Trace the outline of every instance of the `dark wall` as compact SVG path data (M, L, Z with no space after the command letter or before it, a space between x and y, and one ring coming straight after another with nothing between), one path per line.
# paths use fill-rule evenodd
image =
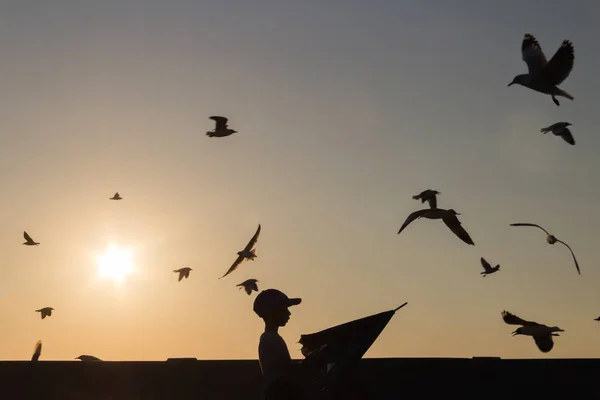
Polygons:
M177 360L164 362L54 362L50 361L28 362L0 362L0 399L77 399L81 400L102 399L240 399L249 400L258 399L260 384L260 370L257 360L229 361L213 361ZM524 360L474 359L364 359L352 381L370 399L424 399L450 397L456 399L471 395L475 398L519 398L527 396L535 399L550 395L547 399L557 398L561 399L600 398L600 359L546 359Z

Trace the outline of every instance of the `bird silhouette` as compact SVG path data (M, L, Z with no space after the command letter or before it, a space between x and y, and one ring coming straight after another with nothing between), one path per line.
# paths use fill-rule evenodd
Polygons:
M558 106L561 105L555 96L561 96L569 99L574 100L573 96L558 87L571 73L574 63L574 49L572 43L568 40L564 40L559 48L551 59L547 61L539 43L535 37L530 33L526 33L523 38L522 43L522 59L527 65L529 73L517 75L509 85L518 84L538 92L550 95L554 103Z
M571 145L575 145L575 141L573 135L567 127L573 124L566 122L558 122L548 127L540 129L542 133L552 132L556 136L562 137L564 141Z
M251 294L253 290L258 292L258 286L257 284L258 280L254 279L249 279L235 286L241 287L240 288L240 289L244 288L244 289L248 295L252 295Z
M31 360L32 362L36 362L38 361L41 354L42 348L42 342L43 341L39 340L38 341L36 344L33 355Z
M122 200L122 198L117 191L113 196L114 197L109 198L109 200Z
M546 353L553 349L554 344L552 336L559 336L556 332L563 332L565 331L555 326L551 327L531 321L526 321L507 311L502 311L502 317L505 323L512 325L522 325L512 333L513 336L522 335L532 336L539 350Z
M597 321L600 321L600 317L596 318L593 320Z
M31 246L36 246L40 244L39 242L35 242L31 237L25 230L23 233L23 235L26 241L22 244L24 245Z
M484 278L489 274L495 273L496 272L500 270L500 266L499 264L494 267L490 267L492 266L482 257L481 258L481 263L484 270L484 271L480 273L482 274Z
M188 267L185 267L172 271L179 274L178 281L180 281L185 277L186 279L189 278L190 271L192 271L192 269Z
M536 227L540 229L546 233L547 237L547 242L552 245L558 242L562 244L568 248L571 253L574 262L578 273L581 274L579 265L574 253L570 246L565 242L558 239L553 235L551 234L545 229L539 225L530 223L512 223L511 226L525 226Z
M98 361L102 361L102 360L96 357L89 355L81 355L75 358L85 362Z
M467 231L463 228L461 223L456 216L461 214L452 209L438 209L440 208L432 209L427 209L417 210L409 215L397 233L399 234L413 221L420 218L435 219L441 219L452 232L459 238L467 244L474 245L474 243Z
M213 131L206 131L206 135L210 137L225 137L238 132L234 130L229 128L228 127L228 118L220 116L211 116L209 118L215 121L215 127Z
M234 271L244 260L254 260L257 256L256 251L254 247L257 241L261 231L261 225L259 224L257 229L255 233L246 246L243 250L237 252L238 256L232 265L224 275L219 278L220 279L228 275Z
M45 307L34 311L42 313L41 314L41 319L45 319L48 315L49 318L52 314L52 311L55 310L51 307Z
M416 195L412 196L413 199L418 200L420 199L423 204L426 200L428 202L431 209L436 209L437 207L437 200L436 196L442 193L436 190L427 189Z

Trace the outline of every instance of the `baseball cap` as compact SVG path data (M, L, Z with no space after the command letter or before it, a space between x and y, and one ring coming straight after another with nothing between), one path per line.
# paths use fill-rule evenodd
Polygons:
M254 302L253 308L256 314L262 318L274 310L281 308L285 308L296 305L301 303L301 298L290 298L282 292L276 289L267 289L258 294Z

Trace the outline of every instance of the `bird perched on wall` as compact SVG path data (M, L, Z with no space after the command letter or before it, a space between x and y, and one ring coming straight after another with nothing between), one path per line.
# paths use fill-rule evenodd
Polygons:
M96 357L89 355L81 355L75 358L85 362L96 361L102 361L102 360Z
M186 279L189 278L190 272L192 269L188 267L185 267L172 271L179 274L178 281L180 281L185 277Z
M36 362L38 361L41 354L42 348L42 344L41 340L38 340L38 341L36 344L33 355L31 360L32 362Z
M522 325L512 333L513 336L522 335L532 336L539 350L546 353L553 349L554 344L552 336L558 336L560 335L554 332L564 332L564 330L556 326L551 327L531 321L526 321L507 311L502 311L502 317L505 323L513 325Z
M257 284L258 280L254 279L249 279L235 286L241 287L240 288L240 289L244 288L244 289L248 295L251 295L252 291L257 291L258 293L258 286Z
M558 239L553 235L552 235L546 230L540 226L536 224L528 223L512 223L511 226L527 226L536 227L542 230L546 233L547 237L547 243L551 244L552 245L558 242L562 244L567 247L570 251L576 267L578 273L581 274L579 265L577 260L570 246L563 241L562 241Z
M208 137L225 137L238 132L232 129L228 128L228 118L220 116L211 116L209 118L215 121L215 126L214 130L205 132Z
M572 70L574 63L574 49L572 43L568 40L564 40L559 48L551 59L547 61L539 43L535 37L530 33L526 33L523 38L522 43L522 59L527 65L529 73L517 75L508 86L516 84L526 87L538 92L550 95L554 103L558 106L561 105L555 96L561 96L574 101L574 97L565 91L556 86L560 84L568 77Z
M416 200L420 199L423 204L426 200L428 202L431 209L433 209L437 208L437 200L436 196L442 193L439 193L441 192L435 190L427 189L418 194L413 196L412 198Z
M548 127L540 129L542 133L552 132L556 136L562 137L565 141L571 145L575 145L575 140L570 131L567 127L573 124L566 122L558 122Z

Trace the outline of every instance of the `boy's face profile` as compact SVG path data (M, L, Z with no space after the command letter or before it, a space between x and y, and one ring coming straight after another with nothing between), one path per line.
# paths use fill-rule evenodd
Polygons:
M285 326L290 319L291 313L287 307L279 307L272 310L265 318L265 322L273 323L280 327Z

